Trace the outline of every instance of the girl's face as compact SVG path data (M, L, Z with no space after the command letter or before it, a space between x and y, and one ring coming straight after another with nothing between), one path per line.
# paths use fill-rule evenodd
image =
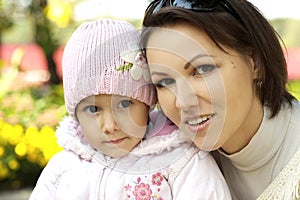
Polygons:
M79 103L76 109L76 114L85 137L92 146L106 155L113 157L121 157L129 153L141 140L144 136L146 131L148 119L148 106L141 102L127 97L115 95L98 95L92 96L86 98Z
M227 53L218 48L205 33L190 25L184 24L177 24L166 29L162 28L158 29L151 35L147 44L147 57L151 73L152 80L157 89L158 99L163 111L178 127L191 137L196 146L203 150L213 150L221 148L228 153L233 153L238 151L248 143L259 127L263 114L262 106L255 92L255 86L254 81L257 77L253 61L250 57L241 55L231 49L223 47Z

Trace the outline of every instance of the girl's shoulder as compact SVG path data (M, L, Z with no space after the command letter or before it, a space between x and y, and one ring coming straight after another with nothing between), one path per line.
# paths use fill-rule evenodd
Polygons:
M63 150L53 156L43 170L31 195L29 200L42 199L74 199L81 196L88 197L89 189L89 184L94 181L93 178L98 176L96 175L100 173L99 167L95 165L95 163L86 161L82 159L76 154L70 151Z

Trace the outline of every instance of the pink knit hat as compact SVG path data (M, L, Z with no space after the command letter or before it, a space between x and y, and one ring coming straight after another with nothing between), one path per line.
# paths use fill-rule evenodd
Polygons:
M138 45L140 37L140 33L130 24L124 21L107 19L103 19L98 21L84 23L78 27L72 35L65 47L64 51L62 64L63 68L63 80L65 101L67 110L71 116L75 118L75 110L78 103L85 98L92 95L105 94L110 94L126 96L136 99L150 106L156 103L156 97L155 88L150 80L149 70L145 59L139 50Z

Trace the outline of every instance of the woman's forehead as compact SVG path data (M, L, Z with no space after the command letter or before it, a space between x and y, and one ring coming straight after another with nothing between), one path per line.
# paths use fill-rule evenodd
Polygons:
M146 48L147 52L152 50L157 51L163 52L167 52L174 55L177 55L188 60L197 55L201 54L205 55L205 54L209 55L213 53L217 48L211 39L202 31L189 25L179 24L174 26L166 28L155 28L149 38Z

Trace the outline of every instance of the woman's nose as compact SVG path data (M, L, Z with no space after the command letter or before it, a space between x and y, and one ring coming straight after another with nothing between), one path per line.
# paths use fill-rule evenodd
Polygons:
M197 97L196 92L192 86L187 80L180 80L182 81L178 82L175 93L176 99L175 105L178 109L185 110L186 110L192 107L197 107L198 105L198 101Z
M120 129L114 117L114 114L110 111L105 111L102 115L98 117L98 123L100 127L101 130L106 134L110 134L120 130Z

